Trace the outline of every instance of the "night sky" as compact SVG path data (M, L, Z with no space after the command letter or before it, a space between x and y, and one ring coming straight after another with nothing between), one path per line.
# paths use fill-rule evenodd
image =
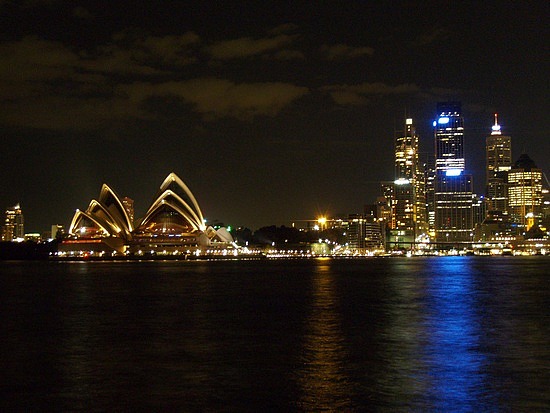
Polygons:
M325 213L330 216L359 212L379 194L379 181L394 179L392 149L394 133L408 116L414 119L421 137L421 152L433 152L432 124L437 101L461 100L465 121L466 167L474 176L476 190L481 193L484 185L484 142L497 111L504 133L512 136L514 160L524 151L549 175L550 140L548 131L549 1L360 1L332 2L113 1L0 0L0 117L1 161L0 209L20 202L26 217L25 232L46 231L52 223L68 225L76 208L85 209L106 182L121 196L128 196L136 200L136 217L146 212L165 176L176 171L192 190L208 220L255 229L265 225L286 224Z

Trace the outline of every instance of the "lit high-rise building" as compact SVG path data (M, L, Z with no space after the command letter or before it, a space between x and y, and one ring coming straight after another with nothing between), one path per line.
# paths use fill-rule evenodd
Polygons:
M24 218L22 210L19 204L18 204L11 208L8 208L5 212L5 219L2 232L2 241L11 241L24 238Z
M425 182L423 165L419 161L419 137L416 132L412 118L405 120L404 130L395 136L395 176L392 209L392 230L390 236L394 243L393 246L399 248L403 247L408 248L412 247L418 236L427 233L426 214Z
M465 173L464 144L464 120L462 115L460 102L445 102L437 104L437 119L433 122L435 142L435 176L434 183L435 227L436 242L451 242L470 241L473 228L472 201L473 189L472 176Z
M534 225L539 223L542 218L543 192L542 185L542 170L538 168L533 160L526 154L522 154L512 167L508 173L508 210L512 221L520 226L521 229L527 231Z
M507 186L507 175L512 163L511 137L502 135L501 127L498 123L498 117L495 113L495 122L492 128L491 135L486 138L486 194L492 210L506 211L508 195Z
M135 218L134 216L135 212L134 207L134 200L128 197L124 197L121 201L123 206L127 213L130 221L132 223L134 223Z
M464 120L461 111L461 102L444 102L437 105L437 118L434 122L435 136L435 166L436 172L441 172L445 173L449 171L448 177L458 171L463 172L465 168L464 149Z
M423 166L425 173L426 204L426 211L427 219L428 233L430 237L435 237L435 175L436 177L435 168L435 154L429 153L426 158Z

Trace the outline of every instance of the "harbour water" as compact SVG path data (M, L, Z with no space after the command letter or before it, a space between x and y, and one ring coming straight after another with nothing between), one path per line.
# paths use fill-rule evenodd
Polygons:
M253 411L432 411L437 412L550 411L550 257L433 257L429 258L401 258L161 262L0 262L1 361L0 411Z

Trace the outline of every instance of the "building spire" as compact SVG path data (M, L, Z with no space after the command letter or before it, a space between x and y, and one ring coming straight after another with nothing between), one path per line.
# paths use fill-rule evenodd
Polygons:
M494 114L495 120L495 122L493 126L492 127L492 131L491 135L501 135L501 128L499 124L498 123L498 114L496 113Z

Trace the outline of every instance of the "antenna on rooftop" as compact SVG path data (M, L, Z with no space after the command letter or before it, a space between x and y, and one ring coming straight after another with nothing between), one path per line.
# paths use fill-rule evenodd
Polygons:
M492 127L492 131L491 135L500 135L501 133L501 127L498 123L498 115L496 112L494 115L495 121L494 125Z

